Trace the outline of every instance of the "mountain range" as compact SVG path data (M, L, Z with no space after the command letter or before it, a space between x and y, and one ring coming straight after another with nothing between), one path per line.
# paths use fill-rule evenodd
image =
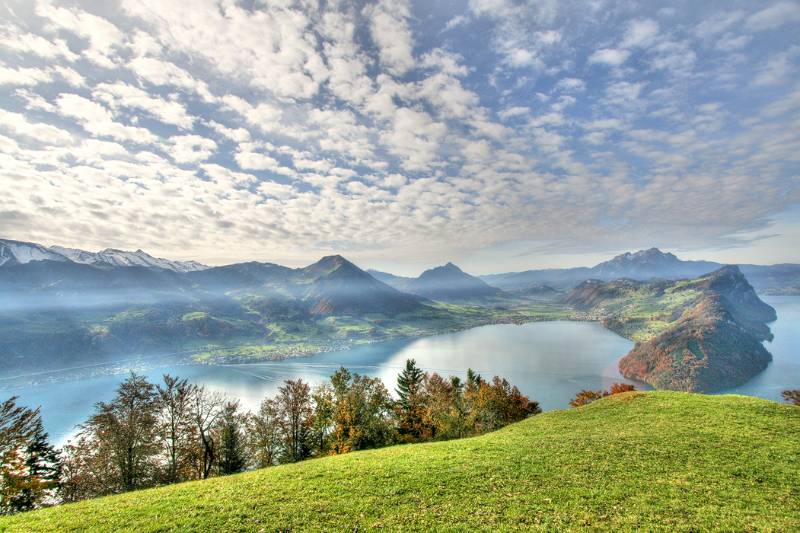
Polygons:
M531 270L479 276L481 279L491 285L507 291L523 291L533 287L544 285L564 291L568 290L582 282L591 279L608 281L623 278L645 281L655 279L688 279L707 274L726 265L709 261L682 260L673 254L653 248L632 253L625 253L591 267L578 267L572 268ZM741 264L737 265L757 291L764 293L783 293L800 294L800 264L759 265Z
M209 267L193 261L176 261L153 257L140 249L134 252L120 250L109 248L96 252L90 252L82 250L57 246L46 247L42 245L28 242L0 239L0 266L7 265L26 264L33 261L64 261L97 266L106 265L116 267L125 267L136 266L169 270L176 272L185 272L202 270Z

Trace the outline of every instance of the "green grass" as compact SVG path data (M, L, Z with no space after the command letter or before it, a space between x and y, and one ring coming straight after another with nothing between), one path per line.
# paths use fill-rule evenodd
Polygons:
M711 396L669 392L647 392L613 396L580 409L546 413L491 434L463 440L393 447L315 460L201 482L194 482L68 505L0 520L0 529L19 531L124 530L129 531L210 530L257 531L296 530L359 531L380 528L391 530L480 530L541 529L554 531L584 529L657 530L800 531L800 408L742 396Z

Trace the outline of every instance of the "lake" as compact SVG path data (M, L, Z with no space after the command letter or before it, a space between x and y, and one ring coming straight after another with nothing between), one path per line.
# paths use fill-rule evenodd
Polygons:
M490 325L455 333L365 345L347 350L275 362L216 366L179 363L174 360L148 360L131 366L155 382L165 373L179 376L239 399L244 407L254 410L266 395L273 395L285 379L301 378L312 383L323 381L342 365L354 372L380 377L391 391L406 359L414 358L422 368L445 375L464 375L468 367L488 378L498 374L519 387L523 393L540 402L544 410L567 407L569 401L579 389L603 389L615 382L625 381L617 371L617 361L631 349L632 343L595 323L556 321L513 325ZM87 418L95 402L111 400L116 386L125 378L125 365L116 364L114 373L87 378L13 387L7 380L0 396L19 395L21 403L31 406L41 406L44 423L54 443L62 443L73 431L74 426ZM775 360L765 371L743 386L727 391L779 400L781 390L800 386L800 297L769 297L763 299L776 308L779 318L771 327L776 339L765 344Z

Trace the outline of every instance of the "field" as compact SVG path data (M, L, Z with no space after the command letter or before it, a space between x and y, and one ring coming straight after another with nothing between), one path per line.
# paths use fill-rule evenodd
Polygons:
M314 460L227 477L137 492L20 515L0 521L0 530L19 531L124 530L128 531L209 530L265 531L286 530L425 530L596 529L797 531L800 524L800 408L742 396L713 396L668 392L634 392L607 398L580 409L549 412L485 436L455 441L400 446Z

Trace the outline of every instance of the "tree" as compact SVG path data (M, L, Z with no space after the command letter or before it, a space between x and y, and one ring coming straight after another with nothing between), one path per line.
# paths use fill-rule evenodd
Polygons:
M793 405L800 406L800 390L787 390L782 392L782 396L786 402L792 403Z
M300 380L286 380L280 388L276 399L282 426L286 453L285 460L289 462L299 461L306 458L310 455L310 441L313 410L311 402L310 389L308 384Z
M250 449L249 455L255 467L260 468L276 465L280 460L284 443L282 423L279 413L279 408L276 399L265 398L260 407L258 412L250 416L248 420L248 445Z
M414 359L408 359L402 372L398 375L396 392L398 396L396 407L399 423L398 432L405 440L412 441L424 438L427 429L423 424L424 408L424 382L427 375L417 367Z
M0 404L0 493L0 514L6 514L38 508L53 500L59 487L60 469L60 462L57 451L49 444L41 420L38 409L32 410L28 408L16 405L16 396Z
M191 409L191 418L199 440L200 448L197 468L199 476L205 479L209 477L217 459L217 444L212 431L220 417L225 400L221 394L216 392L210 392L203 387L199 387L193 395Z
M159 428L160 438L167 457L164 479L168 484L186 479L190 476L185 472L191 450L193 431L191 413L191 409L194 397L197 393L197 387L186 380L177 378L165 373L163 377L163 384L156 385L159 407Z
M333 418L335 406L334 393L333 389L329 383L324 383L317 386L312 392L313 412L311 428L311 438L314 455L323 455L329 452L330 446L330 436L333 424Z
M247 465L247 455L243 430L246 421L240 410L238 401L229 401L223 406L218 424L219 440L219 455L218 466L220 475L227 475L243 471Z
M95 408L95 412L81 428L81 432L87 439L87 444L108 451L104 455L111 463L114 478L106 480L108 492L127 491L146 486L154 481L156 470L154 460L159 448L157 444L157 416L159 405L154 386L142 376L133 373L118 387L116 397L109 403L98 402Z
M634 391L636 390L635 386L623 383L614 383L609 390L599 391L581 390L570 402L570 406L574 408L581 407L604 397Z
M357 450L383 446L394 442L395 430L392 412L393 403L387 390L379 378L371 378L357 374L352 374L342 366L332 377L331 382L334 392L334 405L332 443L332 451L337 454Z

